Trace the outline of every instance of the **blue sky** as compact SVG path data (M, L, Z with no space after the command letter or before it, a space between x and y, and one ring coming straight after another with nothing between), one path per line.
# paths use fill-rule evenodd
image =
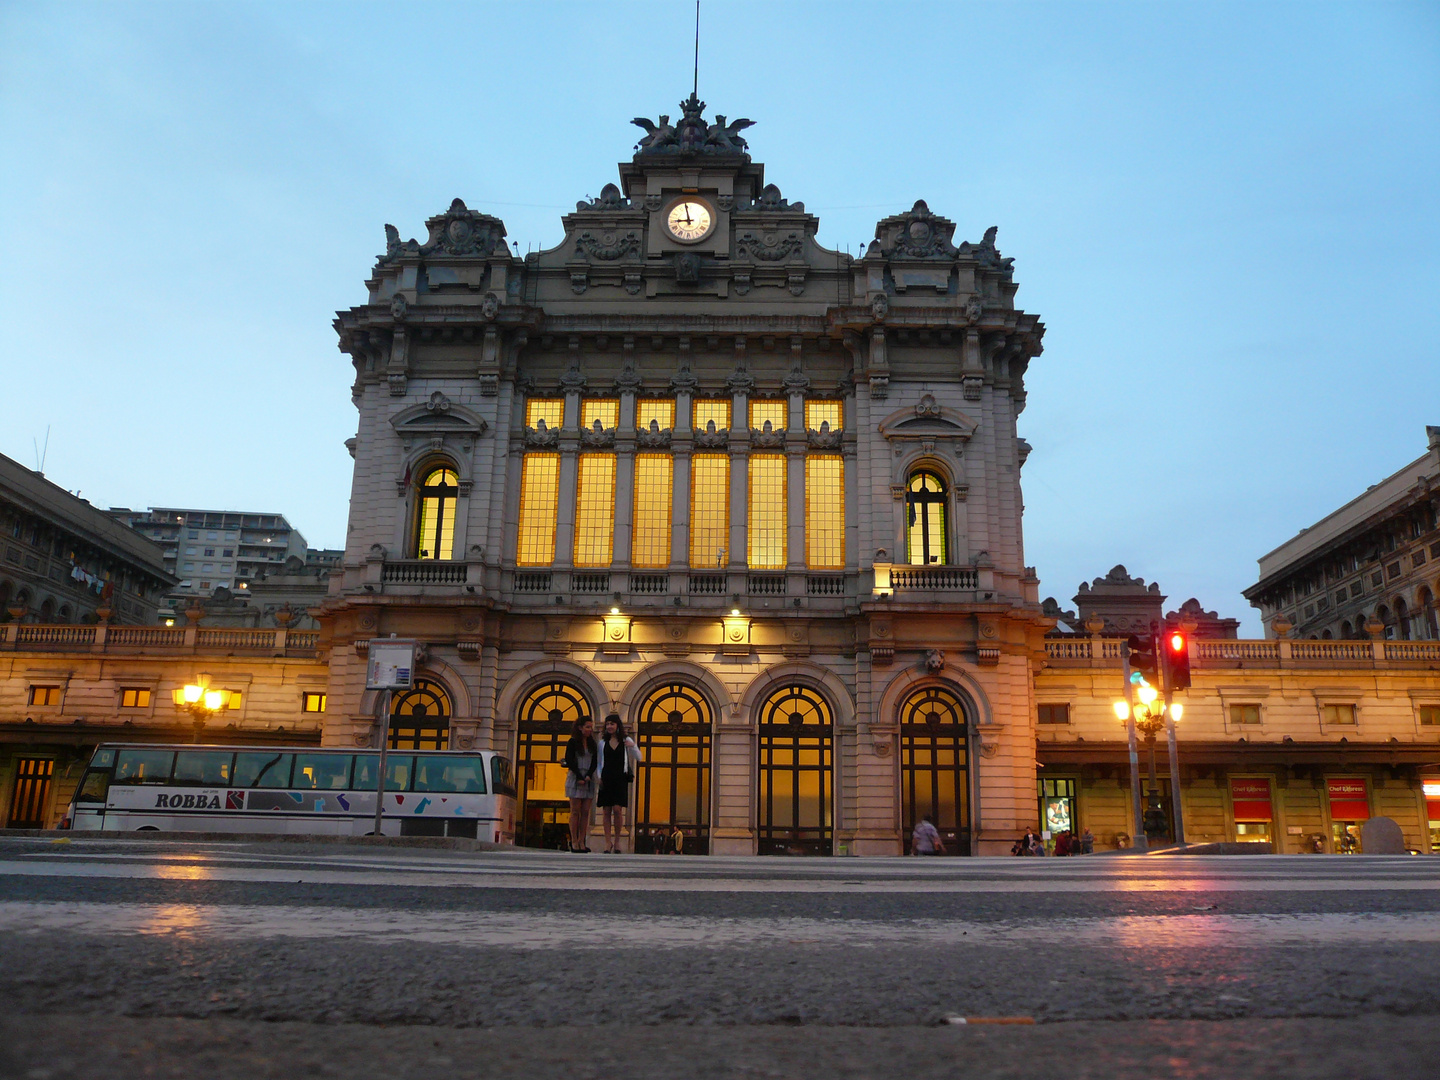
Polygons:
M1424 424L1439 424L1440 256L1440 5L1370 3L758 4L704 3L700 87L712 110L757 121L747 136L769 179L820 216L822 242L854 251L880 218L923 198L971 240L998 224L1001 253L1015 257L1019 304L1047 322L1046 351L1032 364L1020 431L1035 447L1025 471L1027 554L1048 594L1068 603L1078 584L1121 561L1179 602L1192 595L1260 632L1239 591L1254 580L1256 558L1424 451ZM0 4L0 451L29 465L49 426L48 477L101 505L201 505L282 511L318 546L342 544L350 484L351 370L330 326L334 311L358 303L388 221L410 237L456 196L502 217L522 250L559 241L559 215L612 179L638 136L629 118L671 112L690 87L693 7L671 1L627 4Z

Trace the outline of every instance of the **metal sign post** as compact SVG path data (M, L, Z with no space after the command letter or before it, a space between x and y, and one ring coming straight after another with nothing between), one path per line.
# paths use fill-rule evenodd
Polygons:
M368 652L366 689L383 691L380 696L379 753L374 831L375 836L383 835L382 824L388 752L388 738L392 696L395 690L408 690L412 687L417 642L393 638L372 640Z
M1128 758L1129 758L1133 815L1133 828L1132 847L1142 850L1148 850L1148 840L1144 829L1143 812L1138 757L1137 736L1133 712L1134 706L1134 697L1130 677L1131 670L1127 654L1123 668L1125 701L1129 711L1126 721Z

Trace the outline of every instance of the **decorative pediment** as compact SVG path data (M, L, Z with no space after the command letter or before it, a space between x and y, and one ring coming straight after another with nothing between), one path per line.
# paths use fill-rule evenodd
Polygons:
M426 402L407 407L391 418L390 423L400 437L418 436L429 437L451 434L474 437L482 436L488 429L488 423L480 416L466 407L453 402L440 391L435 391Z
M879 426L882 436L888 440L927 440L946 439L969 440L978 427L978 423L962 412L938 404L932 394L925 394L917 405L893 412L883 419Z

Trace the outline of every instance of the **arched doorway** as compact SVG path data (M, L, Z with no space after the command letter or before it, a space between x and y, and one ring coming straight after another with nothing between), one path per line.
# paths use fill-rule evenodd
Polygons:
M969 760L968 727L964 707L958 696L943 686L929 686L912 693L900 707L900 756L902 823L904 852L910 854L912 833L920 818L928 814L940 833L948 854L970 854Z
M556 849L569 848L568 821L569 807L565 792L565 767L561 764L566 744L579 720L594 718L589 702L577 687L558 679L534 687L521 701L518 719L516 844L523 846Z
M757 833L759 854L830 855L833 851L833 720L829 705L815 690L794 683L774 691L760 705L758 719L758 796Z
M452 711L448 695L441 685L431 680L417 679L411 689L395 697L392 704L388 743L390 749L427 750L443 750L449 748L449 719Z
M634 850L641 852L665 850L665 842L677 825L685 834L684 852L708 855L710 826L709 812L712 711L705 697L693 687L671 682L655 687L643 698L632 717L636 742L644 757L644 766L639 770L634 817Z

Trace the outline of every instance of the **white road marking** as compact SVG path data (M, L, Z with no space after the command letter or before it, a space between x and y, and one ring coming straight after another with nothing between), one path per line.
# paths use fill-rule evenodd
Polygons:
M1190 949L1440 942L1440 914L1361 915L1357 914L1141 916L974 922L943 920L868 921L851 919L691 917L687 916L606 916L603 920L554 914L425 912L279 906L45 902L0 902L0 932L25 933L57 932L114 935L202 936L208 939L356 939L371 943L422 942L456 946L528 949L611 949L615 947L669 948L809 944L850 948L899 945L1032 947L1038 944L1149 949L1161 946Z

